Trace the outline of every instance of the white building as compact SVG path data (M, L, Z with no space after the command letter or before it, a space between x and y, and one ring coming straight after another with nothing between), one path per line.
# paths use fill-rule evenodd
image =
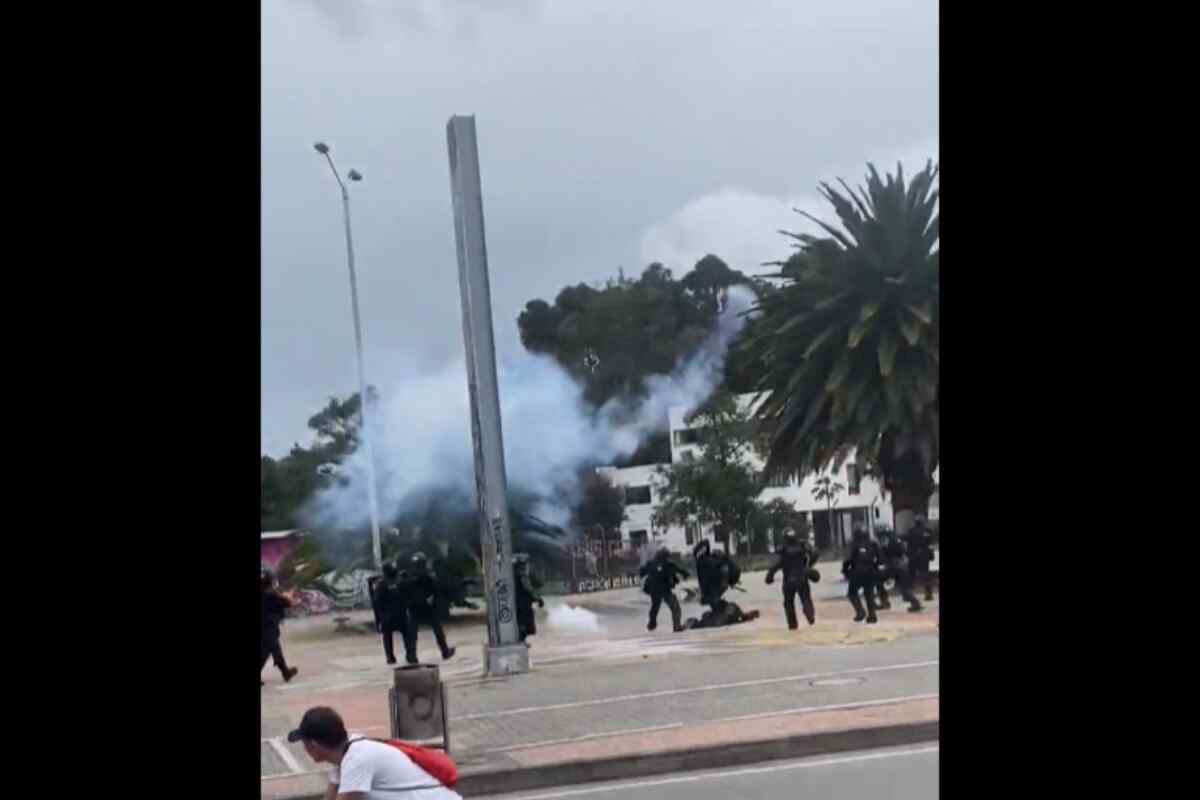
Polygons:
M871 530L880 525L894 528L893 509L876 480L862 477L852 455L837 472L828 472L801 477L794 474L782 475L769 482L758 498L763 503L781 497L807 516L815 542L820 549L847 542L854 526L861 523ZM659 486L664 482L657 470L668 465L655 464L628 468L602 467L596 470L614 485L625 489L627 519L621 526L621 547L637 549L646 543L680 552L689 550L699 538L713 539L712 525L664 528L654 526L650 517L657 506ZM687 461L699 456L698 432L685 423L686 408L679 406L669 408L670 443L672 463ZM814 484L825 475L829 475L844 488L832 507L832 531L827 503L812 496ZM761 470L765 463L752 450L747 459L755 469ZM749 408L754 395L747 394L737 396L742 408Z

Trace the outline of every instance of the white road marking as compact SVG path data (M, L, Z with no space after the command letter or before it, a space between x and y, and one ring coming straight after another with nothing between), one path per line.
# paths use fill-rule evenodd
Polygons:
M276 754L285 764L292 774L299 774L306 771L287 748L280 737L265 740Z
M915 749L872 753L762 767L715 772L664 779L599 786L534 795L510 795L516 800L548 800L606 792L613 793L634 789L766 773L789 770L810 768L889 758L920 755L938 752L939 744Z
M821 706L799 707L790 709L758 713L714 720L711 722L727 722L756 719L793 714L868 707L892 704L917 700L934 699L939 697L939 693L928 693L915 695ZM709 724L706 722L697 724Z
M912 701L939 698L939 693L931 693L820 706L809 706L745 715L706 720L690 724L697 725L706 725L815 712L861 708L886 705ZM684 723L677 722L671 724L590 734L584 736L527 743L486 750L485 752L506 752L543 746L572 743L601 738L682 728Z
M520 744L486 750L485 752L503 752L551 745L571 743L607 737L664 730L684 727L683 723L677 722L672 724L631 729L625 729L603 733L599 733L576 737Z
M668 696L751 686L764 685L845 675L870 673L937 666L940 660L934 660L876 667L869 667L831 672L806 674L676 689L573 702L519 708L501 711L458 716L453 717L454 721L500 717L519 714L600 705Z

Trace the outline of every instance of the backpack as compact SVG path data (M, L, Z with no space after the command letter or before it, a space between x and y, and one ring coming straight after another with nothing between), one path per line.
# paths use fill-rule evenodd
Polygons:
M396 748L405 754L420 768L445 787L452 788L457 784L458 772L456 764L447 753L396 739L371 739ZM351 744L362 739L352 739Z

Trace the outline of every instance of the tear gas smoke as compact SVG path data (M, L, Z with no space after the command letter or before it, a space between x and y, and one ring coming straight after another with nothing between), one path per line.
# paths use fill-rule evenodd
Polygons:
M653 375L646 380L646 396L637 399L615 398L597 410L585 403L583 387L549 357L526 354L498 366L505 460L510 491L534 499L529 511L544 521L566 527L570 505L579 497L578 470L586 464L607 464L632 454L652 433L663 428L669 406L683 405L691 412L706 399L720 381L728 347L743 325L755 295L747 287L731 287L714 331L668 375ZM461 360L433 374L403 376L383 388L370 416L376 459L380 513L384 524L417 508L431 494L462 496L465 507L474 507L474 471L465 365ZM364 453L362 447L344 460L330 486L320 491L302 513L308 527L337 530L362 529L369 524Z
M551 608L548 617L548 622L551 627L559 631L567 633L602 633L603 629L596 614L586 609L565 604L560 604Z

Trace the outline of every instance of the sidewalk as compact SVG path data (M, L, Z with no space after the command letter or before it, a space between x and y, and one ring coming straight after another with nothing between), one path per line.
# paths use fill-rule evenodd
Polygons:
M762 610L761 619L741 626L680 634L644 631L646 598L630 589L562 599L595 611L605 630L589 634L557 632L540 617L531 674L486 680L478 678L483 632L477 621L462 620L446 632L461 652L441 668L447 685L452 753L462 770L464 795L506 791L659 771L700 759L708 767L725 759L788 757L807 747L821 752L904 737L936 738L938 678L937 601L923 614L886 612L877 626L852 623L848 602L817 600L818 624L792 633L785 627L777 590L751 578L739 603ZM317 633L333 626L327 621L290 630L284 647L303 672L292 684L280 684L277 676L264 673L262 797L317 796L323 789L325 777L297 745L287 745L281 737L313 704L336 707L352 730L375 736L388 735L386 697L392 674L382 662L377 637L368 635L321 639ZM423 661L435 655L423 648Z

